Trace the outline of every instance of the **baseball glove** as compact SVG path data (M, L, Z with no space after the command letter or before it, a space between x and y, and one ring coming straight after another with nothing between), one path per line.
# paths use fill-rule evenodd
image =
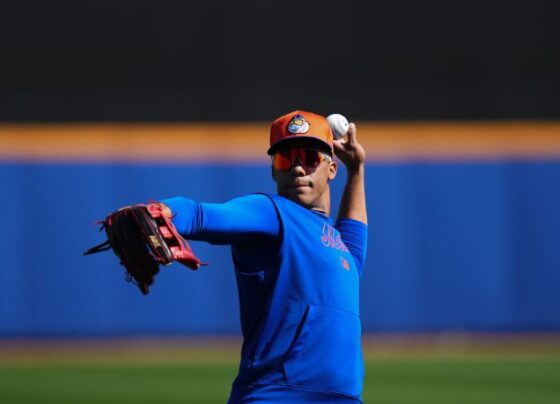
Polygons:
M126 270L126 280L137 285L143 294L149 294L149 286L153 284L155 275L159 272L159 264L167 265L174 261L180 262L192 270L198 269L203 263L196 257L187 241L179 235L170 218L163 214L163 206L159 203L150 203L124 207L112 213L103 221L98 222L105 231L108 239L103 243L89 249L84 255L92 254L112 249Z

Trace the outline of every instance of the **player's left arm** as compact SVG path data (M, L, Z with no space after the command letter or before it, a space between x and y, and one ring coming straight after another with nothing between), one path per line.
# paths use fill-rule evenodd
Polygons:
M361 275L365 261L367 245L367 218L365 194L364 174L365 168L365 151L362 145L357 141L356 134L356 125L351 122L346 136L347 140L342 139L334 141L334 149L336 156L345 164L347 171L347 181L342 198L335 227L339 230L342 239L344 243L348 248L354 259L358 271Z
M367 218L365 192L364 178L365 170L365 151L362 145L358 141L356 135L356 124L350 123L346 136L348 140L340 139L334 141L334 151L337 157L343 162L346 167L348 175L338 214L338 219L352 219L367 224Z

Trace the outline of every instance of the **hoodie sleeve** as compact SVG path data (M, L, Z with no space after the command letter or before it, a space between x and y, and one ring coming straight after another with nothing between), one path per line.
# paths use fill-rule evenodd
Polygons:
M280 226L278 217L272 201L264 195L258 194L253 194L233 199L224 203L202 203L183 197L177 197L160 200L171 209L173 216L173 222L180 234L187 239L205 241L214 244L235 244L241 242L245 242L258 237L278 237Z

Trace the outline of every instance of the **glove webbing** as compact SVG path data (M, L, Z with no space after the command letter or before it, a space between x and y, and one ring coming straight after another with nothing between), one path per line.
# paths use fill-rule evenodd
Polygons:
M127 281L135 283L145 295L148 293L148 286L154 282L154 276L160 271L157 262L152 258L153 256L145 242L137 236L139 231L145 232L139 224L140 221L136 215L135 209L145 209L134 207L122 211L112 217L112 222L108 229L107 233L110 245L114 246L115 251L121 260L121 264L126 263L127 277ZM127 220L126 215L132 214L136 221ZM136 224L136 228L131 228L133 222ZM123 249L124 246L128 247Z

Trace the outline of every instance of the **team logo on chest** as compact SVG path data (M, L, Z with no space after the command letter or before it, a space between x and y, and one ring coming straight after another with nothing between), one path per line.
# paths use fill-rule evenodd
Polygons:
M327 223L324 222L322 232L321 241L323 245L342 251L347 252L349 251L341 239L340 233Z

